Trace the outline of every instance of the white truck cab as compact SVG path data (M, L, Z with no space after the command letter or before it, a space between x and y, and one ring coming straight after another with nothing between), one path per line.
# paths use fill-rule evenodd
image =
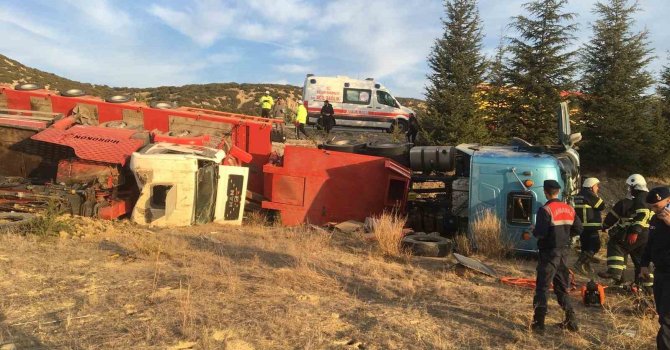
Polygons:
M156 226L185 226L212 222L228 224L241 225L244 209L249 169L244 167L220 165L225 156L225 151L200 146L180 145L168 143L154 143L131 155L130 168L134 175L141 192L132 213L132 220L140 224Z
M303 100L308 112L308 123L313 124L317 122L324 101L328 100L333 106L337 126L343 126L384 129L390 131L397 127L403 132L407 130L409 115L415 111L401 105L392 95L388 89L370 77L364 80L351 78L346 76L316 76L312 74L306 74L303 90Z

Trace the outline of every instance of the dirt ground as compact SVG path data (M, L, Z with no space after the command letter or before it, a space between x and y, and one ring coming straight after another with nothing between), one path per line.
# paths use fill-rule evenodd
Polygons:
M213 349L244 350L261 349L652 349L657 325L655 319L631 314L633 304L629 297L610 295L605 309L585 308L574 298L582 330L576 334L564 332L555 326L564 316L552 298L546 335L542 337L529 332L533 291L501 284L497 279L474 273L456 274L452 258L384 257L375 243L362 233L325 232L303 227L291 229L258 224L257 218L240 227L209 225L179 229L148 229L125 222L113 223L79 218L67 220L67 228L57 237L11 234L0 234L0 344L14 344L19 349ZM535 261L514 258L491 260L480 257L503 276L532 277Z

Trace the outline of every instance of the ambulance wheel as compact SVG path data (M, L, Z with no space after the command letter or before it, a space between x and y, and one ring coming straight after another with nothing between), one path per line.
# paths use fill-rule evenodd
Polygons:
M20 213L0 212L0 230L4 230L20 228L29 223L37 217L33 214L29 213Z
M415 234L412 234L404 237L402 241L402 246L410 251L413 255L431 257L443 257L449 254L452 250L454 245L452 241L441 236L429 235L422 233Z
M339 140L335 141L327 141L322 145L322 149L330 150L335 151L353 153L361 153L365 149L366 145L365 143L353 140Z
M392 124L390 128L386 131L390 133L397 132L402 133L406 133L409 127L408 121L407 121L403 119L396 119Z

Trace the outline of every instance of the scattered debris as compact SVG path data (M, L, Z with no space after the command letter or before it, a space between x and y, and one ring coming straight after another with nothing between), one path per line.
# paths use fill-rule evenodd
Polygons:
M429 257L443 257L448 255L453 250L454 244L452 240L434 234L416 233L405 236L402 241L403 247L411 251L413 255Z
M497 277L497 273L491 268L478 260L461 255L457 253L452 253L458 262L458 266L459 265L492 277Z
M347 233L353 233L364 229L365 225L364 223L357 221L353 220L349 220L335 225L335 228L342 232Z

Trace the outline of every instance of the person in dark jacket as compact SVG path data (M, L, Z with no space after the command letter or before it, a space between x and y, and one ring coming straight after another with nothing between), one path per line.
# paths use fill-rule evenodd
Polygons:
M641 261L640 278L648 280L654 278L653 291L660 327L656 340L658 350L670 350L670 208L667 208L670 203L670 190L666 187L658 187L651 190L645 200L656 214L650 221L648 242L644 250ZM652 275L650 269L650 262L654 267L654 274Z
M601 246L599 233L602 228L602 211L604 208L604 203L603 199L599 197L599 185L600 181L596 178L593 177L585 179L583 183L582 188L577 196L574 197L574 208L583 225L583 231L580 237L581 253L575 265L575 270L589 276L593 272L590 265L591 262L598 262L594 255L599 252Z
M650 291L653 281L640 281L639 276L641 259L643 251L648 239L649 222L654 213L646 207L646 199L648 192L645 178L638 174L633 174L625 181L629 188L629 198L625 198L616 203L603 222L603 229L608 231L609 240L607 246L607 271L598 273L599 277L613 279L616 284L622 284L626 267L629 254L635 267L635 283Z
M408 123L407 138L407 142L415 144L416 142L416 137L419 131L420 126L417 118L414 113L410 113Z
M533 235L538 239L537 244L539 249L535 295L533 300L534 314L531 328L534 332L543 333L545 328L545 319L547 312L547 294L553 282L553 288L559 304L565 312L565 320L559 325L571 331L578 331L578 325L575 313L570 301L568 291L570 287L570 274L567 265L567 256L570 250L571 236L582 233L583 228L579 218L572 207L558 199L561 187L557 180L547 180L543 183L545 196L549 200L538 210Z
M328 135L332 129L335 125L334 110L332 104L330 104L328 100L325 100L322 108L320 112L320 124L325 130Z

